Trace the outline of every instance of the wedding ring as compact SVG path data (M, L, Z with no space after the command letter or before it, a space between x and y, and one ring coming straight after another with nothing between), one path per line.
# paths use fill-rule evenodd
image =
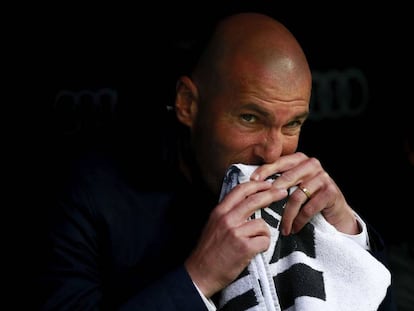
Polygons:
M304 187L298 186L298 187L307 197L309 199L311 198L311 194L309 190L308 189Z

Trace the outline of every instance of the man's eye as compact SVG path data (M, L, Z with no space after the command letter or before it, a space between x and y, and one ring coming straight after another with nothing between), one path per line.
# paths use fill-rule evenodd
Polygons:
M240 117L245 121L249 123L254 123L256 120L257 122L257 120L256 116L255 116L251 114L245 114Z
M293 128L298 127L300 127L302 124L302 122L298 120L294 120L296 121L289 122L287 125L287 127Z

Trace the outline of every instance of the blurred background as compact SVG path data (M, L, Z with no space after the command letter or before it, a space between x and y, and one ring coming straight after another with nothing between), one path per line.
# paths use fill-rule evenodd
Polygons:
M276 1L223 1L219 3L205 1L194 4L176 2L170 6L158 3L126 6L109 4L84 5L68 4L26 6L11 9L12 17L6 28L7 38L5 63L7 75L7 98L6 109L11 108L11 118L6 117L6 136L11 143L11 162L6 165L11 174L10 183L16 191L9 206L13 213L13 231L10 240L12 248L11 256L21 267L13 273L15 286L20 291L31 286L30 278L36 274L37 264L42 260L40 251L45 213L55 187L64 176L68 161L87 149L129 146L145 153L150 151L167 121L167 106L173 104L176 78L191 67L192 50L212 20L225 12L251 9L264 11L280 20L295 35L305 51L313 73L313 89L310 118L303 130L299 149L318 158L343 191L352 207L381 233L389 247L390 261L400 310L414 310L414 290L413 239L411 214L413 207L413 142L412 51L413 26L406 6L396 2L372 6L350 2L323 4L283 3ZM26 272L17 278L19 270Z

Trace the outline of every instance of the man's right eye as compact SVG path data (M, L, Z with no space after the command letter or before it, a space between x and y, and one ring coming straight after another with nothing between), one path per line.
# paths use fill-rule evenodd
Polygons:
M249 114L245 114L241 115L241 118L245 121L249 123L253 123L257 121L257 117L255 115Z

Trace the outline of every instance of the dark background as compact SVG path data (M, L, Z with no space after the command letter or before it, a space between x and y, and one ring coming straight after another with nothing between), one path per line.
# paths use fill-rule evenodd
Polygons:
M7 208L12 210L11 259L22 264L12 273L18 290L32 286L26 273L36 276L36 267L42 259L41 252L45 214L56 186L63 177L69 161L83 150L97 147L110 147L120 143L148 153L152 140L156 140L165 122L165 106L173 104L176 77L186 70L190 56L189 49L214 17L228 11L253 6L240 1L204 2L195 4L175 1L168 6L159 3L125 6L109 4L84 5L66 4L17 8L11 9L12 18L7 27L6 64L8 76L6 108L11 108L11 118L6 117L6 136L11 143L8 149L12 161L6 163L13 189ZM409 9L398 3L370 6L349 2L322 5L295 3L287 4L276 1L255 2L254 8L264 9L284 23L298 39L306 53L312 70L321 79L313 85L320 97L312 102L313 116L305 125L300 143L300 150L318 158L343 191L349 202L365 219L379 230L390 245L411 238L412 176L403 147L403 139L411 120L413 101L411 93L412 85L412 23L407 16ZM329 103L332 114L325 114L318 105L321 100ZM364 82L350 78L349 72L357 72ZM340 108L340 100L344 98L346 108Z

